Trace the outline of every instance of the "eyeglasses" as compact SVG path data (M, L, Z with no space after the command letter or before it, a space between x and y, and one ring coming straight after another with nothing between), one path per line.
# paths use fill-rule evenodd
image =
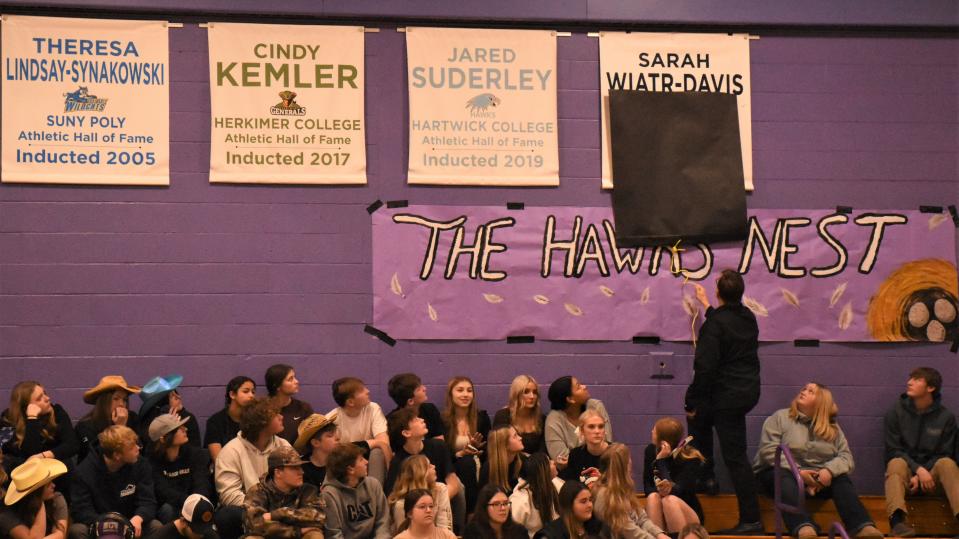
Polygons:
M488 504L489 507L493 507L499 509L503 509L507 508L511 506L511 502L509 501L505 501L503 502L493 502Z
M427 511L431 511L435 509L435 505L431 504L419 504L414 506L414 510L415 509Z

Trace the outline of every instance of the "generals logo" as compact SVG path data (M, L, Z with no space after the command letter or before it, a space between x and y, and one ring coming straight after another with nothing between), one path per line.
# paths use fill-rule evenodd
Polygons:
M278 93L282 100L283 101L271 107L270 111L271 115L290 116L305 116L307 109L297 103L295 100L297 93L287 90Z
M65 107L64 112L73 112L92 111L99 112L104 110L107 102L106 98L99 98L95 95L89 94L88 87L80 86L76 91L65 93Z

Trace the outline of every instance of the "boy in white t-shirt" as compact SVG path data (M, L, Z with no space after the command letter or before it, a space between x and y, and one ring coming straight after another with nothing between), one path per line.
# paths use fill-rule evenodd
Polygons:
M354 377L345 377L333 381L332 388L334 401L338 404L336 422L342 442L351 442L364 448L369 452L369 476L376 478L382 485L385 481L387 466L392 457L387 430L387 422L380 406L370 401L370 392L362 380Z

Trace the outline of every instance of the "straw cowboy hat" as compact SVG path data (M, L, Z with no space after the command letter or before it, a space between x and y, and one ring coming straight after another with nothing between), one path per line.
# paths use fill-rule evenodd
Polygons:
M139 386L135 386L129 385L123 377L115 375L109 375L101 378L98 384L84 393L83 399L86 404L94 404L98 396L102 393L119 389L123 390L129 393L139 393L141 390Z
M43 487L58 477L67 473L67 467L63 462L53 459L34 458L26 461L11 472L11 479L4 500L6 506L11 506L29 494Z
M338 411L334 410L325 415L315 413L303 420L298 427L298 437L292 446L298 451L303 453L313 436L321 429L332 423L334 423L338 415Z

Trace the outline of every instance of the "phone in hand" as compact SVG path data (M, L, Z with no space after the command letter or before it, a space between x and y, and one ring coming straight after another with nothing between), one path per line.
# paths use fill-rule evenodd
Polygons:
M688 444L694 439L692 435L686 437L682 440L680 442L675 449L671 452L671 456L675 456L679 454L686 446Z

